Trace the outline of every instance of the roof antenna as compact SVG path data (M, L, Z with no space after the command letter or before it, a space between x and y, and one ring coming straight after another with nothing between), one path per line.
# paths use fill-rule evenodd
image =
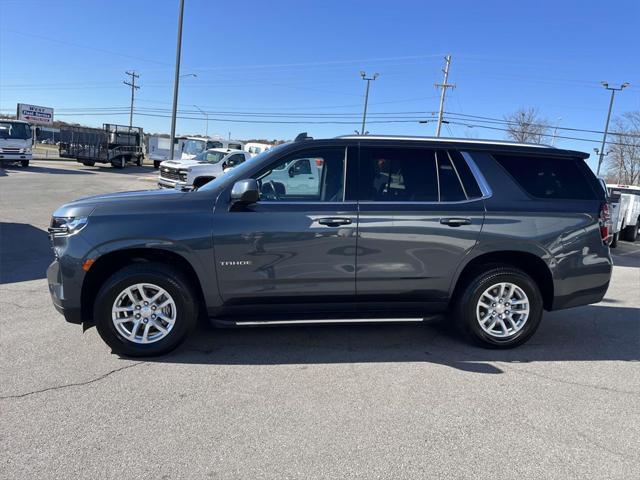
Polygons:
M313 138L308 136L307 132L302 132L296 136L294 141L297 142L307 140L312 140Z

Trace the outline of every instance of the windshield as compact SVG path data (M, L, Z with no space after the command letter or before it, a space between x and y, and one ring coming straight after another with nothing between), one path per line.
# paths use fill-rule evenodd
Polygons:
M202 162L205 162L214 164L219 162L228 154L221 152L215 151L211 151L207 150L202 152L195 157L195 160Z
M31 138L31 130L29 125L24 123L10 122L0 121L0 139L19 139L23 140Z
M182 152L189 155L196 155L200 153L204 150L205 146L205 141L201 140L184 140Z
M230 180L235 181L246 178L246 175L258 164L262 163L268 157L277 155L283 148L290 144L285 143L264 152L242 163L238 166L234 168L227 174L220 176L201 187L197 190L212 190L217 188L221 183L225 183Z

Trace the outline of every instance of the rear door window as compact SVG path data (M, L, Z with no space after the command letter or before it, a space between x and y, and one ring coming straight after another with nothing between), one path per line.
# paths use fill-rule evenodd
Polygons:
M466 200L466 196L457 172L452 163L447 152L445 150L436 152L438 171L438 177L440 189L440 201L445 202Z
M359 170L360 178L360 196L361 200L388 202L397 202L438 201L438 186L435 154L434 150L418 148L379 147L361 147L360 152L361 161Z
M596 199L595 194L584 171L577 162L584 162L580 159L560 157L542 157L514 154L494 154L493 156L496 160L515 180L523 189L533 197L545 199Z
M478 184L467 163L460 152L453 150L447 152L454 166L463 185L466 195L469 199L473 199L482 197L482 193Z

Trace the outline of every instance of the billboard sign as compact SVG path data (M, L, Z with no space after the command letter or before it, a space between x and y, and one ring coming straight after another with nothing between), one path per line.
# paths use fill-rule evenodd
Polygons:
M34 124L51 126L53 123L53 108L20 103L17 106L17 119L27 121L30 123Z

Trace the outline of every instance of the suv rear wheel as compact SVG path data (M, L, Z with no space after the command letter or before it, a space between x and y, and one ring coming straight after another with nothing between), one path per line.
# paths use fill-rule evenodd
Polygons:
M538 286L530 276L518 269L507 267L498 267L479 274L467 285L458 299L455 313L457 325L462 332L483 346L495 348L510 348L523 344L534 334L540 323L543 311L543 300Z
M196 324L196 300L192 293L190 283L177 271L165 265L156 263L147 263L128 266L113 274L105 283L98 294L94 310L94 317L99 334L115 353L131 356L152 356L164 354L174 349L185 339Z

